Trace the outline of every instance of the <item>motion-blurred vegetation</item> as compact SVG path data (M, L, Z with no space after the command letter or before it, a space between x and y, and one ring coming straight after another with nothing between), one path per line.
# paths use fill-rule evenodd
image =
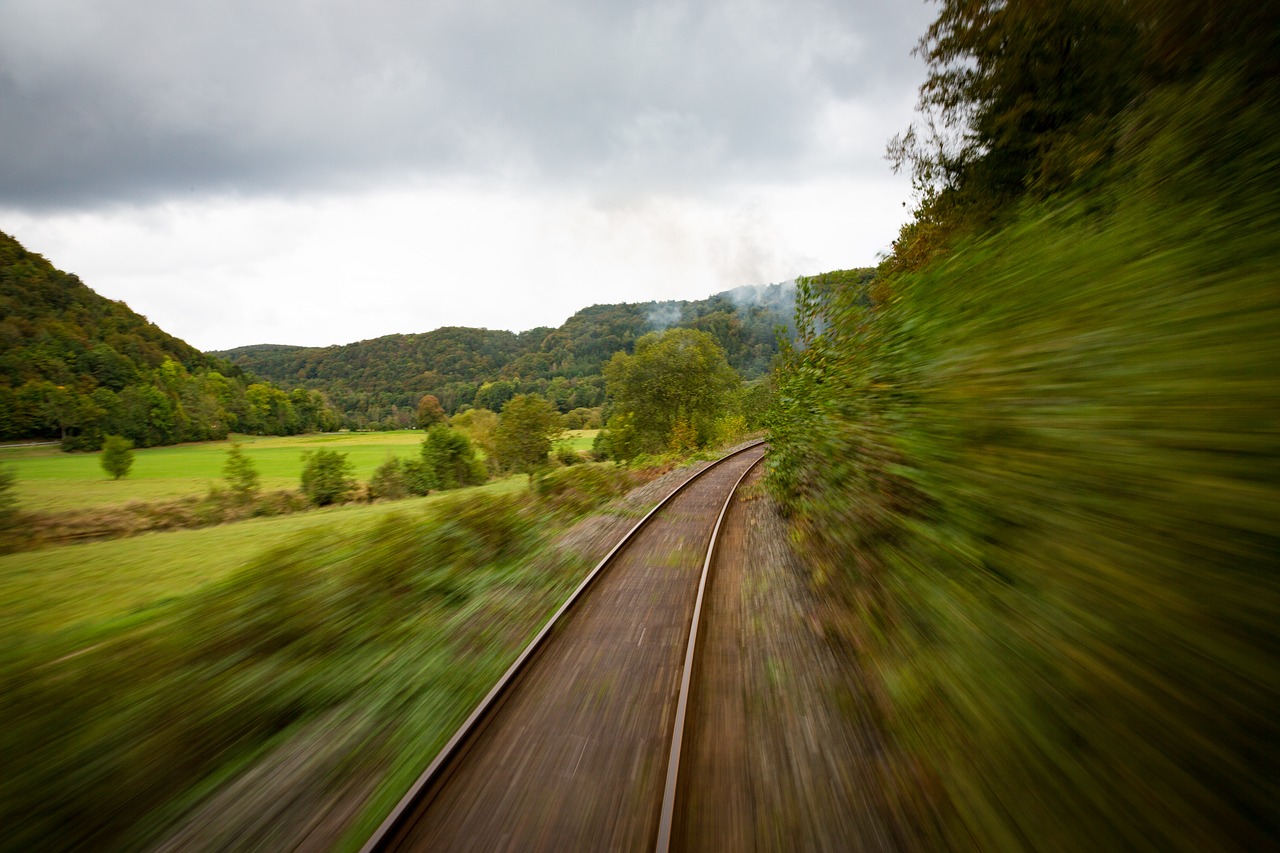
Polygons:
M25 611L20 621L0 621L0 752L7 770L0 784L0 821L6 828L5 849L138 849L157 840L246 767L290 748L291 739L313 739L297 759L311 769L292 782L291 798L313 793L304 825L354 785L367 808L349 831L348 846L358 846L421 770L421 756L433 755L588 567L579 555L549 547L550 537L574 518L641 481L639 474L613 466L577 466L548 474L538 492L443 495L414 515L394 513L354 537L335 515L332 529L315 528L263 554L231 575L124 613L109 609L71 623ZM194 846L259 843L289 835L254 816L271 810L281 791L271 787L246 796L197 831L227 834L216 842L204 835ZM250 825L275 834L253 842L235 834Z
M946 3L923 46L933 74L921 100L956 146L916 150L921 207L876 275L860 271L815 277L802 285L799 344L784 356L772 422L771 487L790 514L819 581L838 603L832 623L872 677L889 746L885 772L906 832L926 849L1263 849L1277 838L1279 666L1280 437L1280 110L1276 7L1250 4Z

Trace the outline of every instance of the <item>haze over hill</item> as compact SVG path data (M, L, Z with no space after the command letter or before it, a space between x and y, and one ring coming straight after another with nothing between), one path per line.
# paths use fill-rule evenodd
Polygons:
M618 351L630 352L635 340L647 332L678 326L707 331L725 350L730 363L746 380L763 376L777 351L776 329L794 330L795 282L739 287L702 300L596 305L578 311L558 328L541 327L519 332L449 326L420 334L390 335L345 345L320 348L272 344L255 345L212 353L246 371L285 387L322 391L353 427L380 426L411 427L418 402L425 393L435 395L449 413L465 405L496 409L517 393L542 393L562 411L604 403L603 363Z

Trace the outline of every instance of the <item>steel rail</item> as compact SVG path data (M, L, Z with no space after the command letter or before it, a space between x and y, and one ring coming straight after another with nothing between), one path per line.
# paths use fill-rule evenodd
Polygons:
M728 460L763 444L765 440L758 440L729 453L692 475L669 493L630 529L586 577L553 615L461 725L361 849L361 853L373 853L386 850L401 828L404 820L426 801L430 801L433 790L444 777L452 762L464 752L463 748L473 736L479 732L500 706L520 675L541 649L567 613L575 607L595 581L615 558L664 506L700 477Z
M668 853L673 825L682 743L692 683L698 633L710 570L715 556L722 524L742 482L764 457L762 456L745 469L730 490L717 518L708 546L696 597L687 646L671 744L655 853Z

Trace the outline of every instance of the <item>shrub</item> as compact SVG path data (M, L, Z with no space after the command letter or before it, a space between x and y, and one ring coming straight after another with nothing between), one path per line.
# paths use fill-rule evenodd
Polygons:
M404 460L393 456L384 461L375 471L369 483L368 489L370 498L374 500L397 500L407 497L411 492L408 473L405 468Z
M259 475L251 460L243 453L238 442L228 450L228 457L223 468L224 476L236 502L242 504L247 504L251 502L259 487Z
M633 476L628 470L611 463L590 463L552 470L533 482L533 490L538 500L556 511L572 515L583 514L594 508L623 493L633 485Z
M100 463L103 469L114 479L119 479L127 475L133 463L132 442L120 436L108 435L104 442Z
M8 529L12 525L17 509L17 500L14 494L14 488L16 481L16 471L11 467L0 467L0 530Z
M334 451L322 450L304 452L303 457L304 467L301 478L301 489L306 496L315 506L324 506L347 501L355 487L355 482L351 477L352 466L345 454Z
M555 449L553 454L555 461L564 466L571 466L579 463L583 461L582 455L571 447L567 445L559 445Z
M444 425L437 425L428 430L421 447L423 478L428 489L444 490L483 483L488 477L487 469L482 461L476 458L474 449L469 439L461 432Z

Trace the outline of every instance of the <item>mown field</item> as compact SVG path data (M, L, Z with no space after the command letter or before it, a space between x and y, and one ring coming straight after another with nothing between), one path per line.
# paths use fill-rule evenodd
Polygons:
M0 466L10 466L18 476L15 491L20 509L36 512L51 512L118 505L134 501L163 500L203 494L222 483L227 450L238 442L260 475L262 490L297 489L302 469L302 452L324 448L347 454L357 480L365 483L388 456L416 457L424 434L417 430L387 432L353 432L282 437L234 436L230 440L134 450L134 465L125 479L113 480L100 468L100 453L64 453L55 446L0 445ZM566 432L563 442L576 450L589 450L596 430Z

